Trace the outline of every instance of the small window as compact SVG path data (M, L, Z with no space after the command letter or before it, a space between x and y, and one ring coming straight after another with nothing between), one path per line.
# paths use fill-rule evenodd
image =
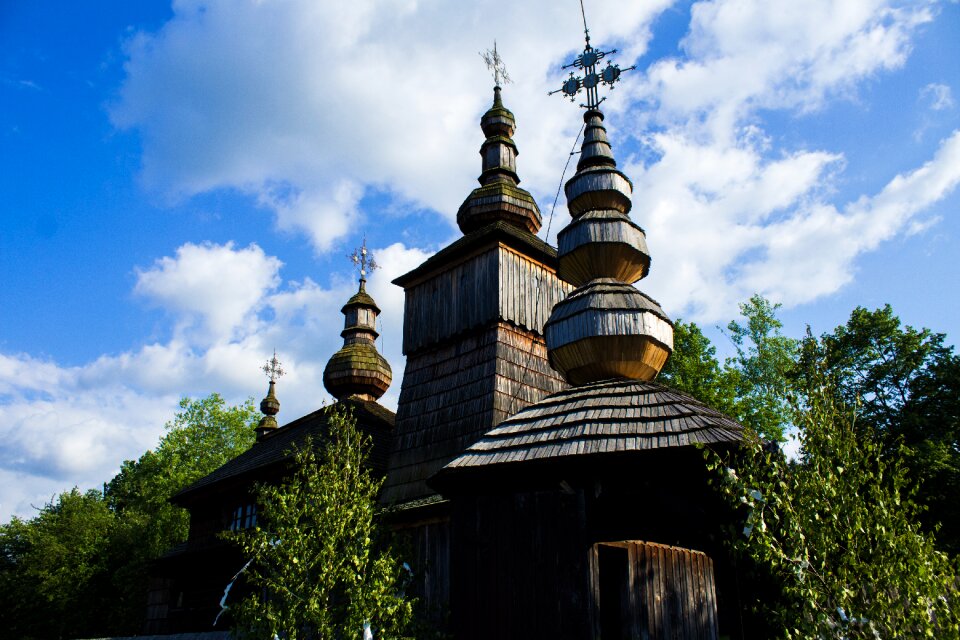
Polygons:
M229 526L230 531L235 531L252 528L257 525L257 518L256 505L252 503L239 506L233 510Z

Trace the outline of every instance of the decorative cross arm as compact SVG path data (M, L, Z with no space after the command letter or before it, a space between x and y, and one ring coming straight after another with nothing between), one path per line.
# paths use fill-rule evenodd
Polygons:
M286 372L280 367L281 363L277 358L276 351L274 351L273 357L267 361L265 365L262 367L262 371L266 374L272 384Z
M361 280L365 280L368 273L376 270L380 267L374 260L372 255L366 247L366 241L364 237L362 245L359 249L355 249L353 253L346 256L351 260L355 267L359 268Z

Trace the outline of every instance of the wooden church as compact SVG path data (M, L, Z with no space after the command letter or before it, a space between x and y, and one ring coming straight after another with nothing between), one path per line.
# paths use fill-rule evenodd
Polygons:
M571 97L586 89L583 141L576 173L564 184L571 221L559 234L557 250L537 238L542 216L532 196L519 186L514 116L503 104L500 86L495 87L492 107L482 116L481 185L466 197L456 217L463 236L394 282L406 291L402 349L407 358L396 415L376 402L391 383L391 368L376 349L378 307L363 286L345 305L344 347L329 359L323 383L336 400L353 406L360 427L373 436L372 469L386 477L380 501L390 507L389 526L407 538L420 601L459 640L486 638L643 638L712 639L739 637L737 588L720 539L720 507L712 499L698 442L717 447L736 446L743 430L736 422L692 397L653 382L673 350L673 325L659 304L633 286L651 269L644 231L630 218L632 183L616 166L596 88L618 81L617 66L597 67L606 53L592 48L589 42L574 64L583 74L569 79L561 91ZM224 529L252 526L257 515L249 493L252 482L282 478L290 446L327 427L322 410L279 427L274 417L279 409L272 378L254 447L174 497L192 513L189 540L159 561L149 597L147 633L210 631L226 584L244 560L216 537Z

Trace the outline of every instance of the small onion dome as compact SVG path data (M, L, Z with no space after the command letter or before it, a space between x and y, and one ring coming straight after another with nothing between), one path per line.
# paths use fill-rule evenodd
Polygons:
M598 278L574 290L562 301L556 304L544 330L550 364L574 386L611 378L623 378L647 381L654 379L673 350L673 326L659 304L630 285L610 278Z
M541 215L534 199L527 191L517 186L520 181L516 171L516 158L518 151L512 138L515 128L515 119L513 114L502 105L500 87L494 87L494 105L481 117L481 128L486 138L480 149L482 160L482 172L478 179L481 186L473 191L462 204L457 215L458 226L466 234L497 221L503 221L535 234L541 228Z
M385 358L377 351L375 341L379 334L375 329L377 317L380 311L372 297L365 290L365 280L361 278L359 290L341 309L346 321L341 335L344 339L344 346L331 357L326 366L323 377L324 386L338 401L353 397L371 401L380 398L389 387L392 380L392 370Z
M647 275L651 262L646 243L644 231L625 214L615 210L594 210L579 216L558 233L559 277L577 287L595 278L613 278L622 282L631 283L638 281Z
M278 424L275 415L280 411L280 404L275 394L275 380L270 380L267 396L262 399L260 405L260 410L264 415L259 422L257 427L255 428L256 438L258 442L268 433L278 428Z

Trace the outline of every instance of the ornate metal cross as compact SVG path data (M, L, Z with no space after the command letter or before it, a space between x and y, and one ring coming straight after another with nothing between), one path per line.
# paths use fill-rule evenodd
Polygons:
M272 384L280 377L286 373L280 366L280 362L277 358L276 351L274 351L273 357L267 361L265 365L262 367L262 371L266 374Z
M495 86L500 87L502 83L511 83L512 81L506 69L504 62L497 52L496 41L494 41L494 46L492 50L488 50L479 54L483 59L488 69L493 75L495 82Z
M372 256L366 247L366 240L364 238L361 248L355 249L353 253L347 256L359 270L361 280L365 280L368 272L372 272L379 268Z
M617 53L616 49L604 52L593 48L590 44L589 32L587 28L583 4L581 0L581 7L584 20L585 46L584 51L573 62L563 66L562 69L578 68L583 70L584 74L576 77L571 70L569 77L559 89L549 92L549 96L561 92L573 102L576 95L580 92L581 88L586 90L587 102L579 106L588 109L596 109L605 98L599 98L597 91L599 85L604 84L613 89L614 85L620 78L621 72L633 70L635 66L624 69L608 61L607 66L598 72L597 65L604 57Z

